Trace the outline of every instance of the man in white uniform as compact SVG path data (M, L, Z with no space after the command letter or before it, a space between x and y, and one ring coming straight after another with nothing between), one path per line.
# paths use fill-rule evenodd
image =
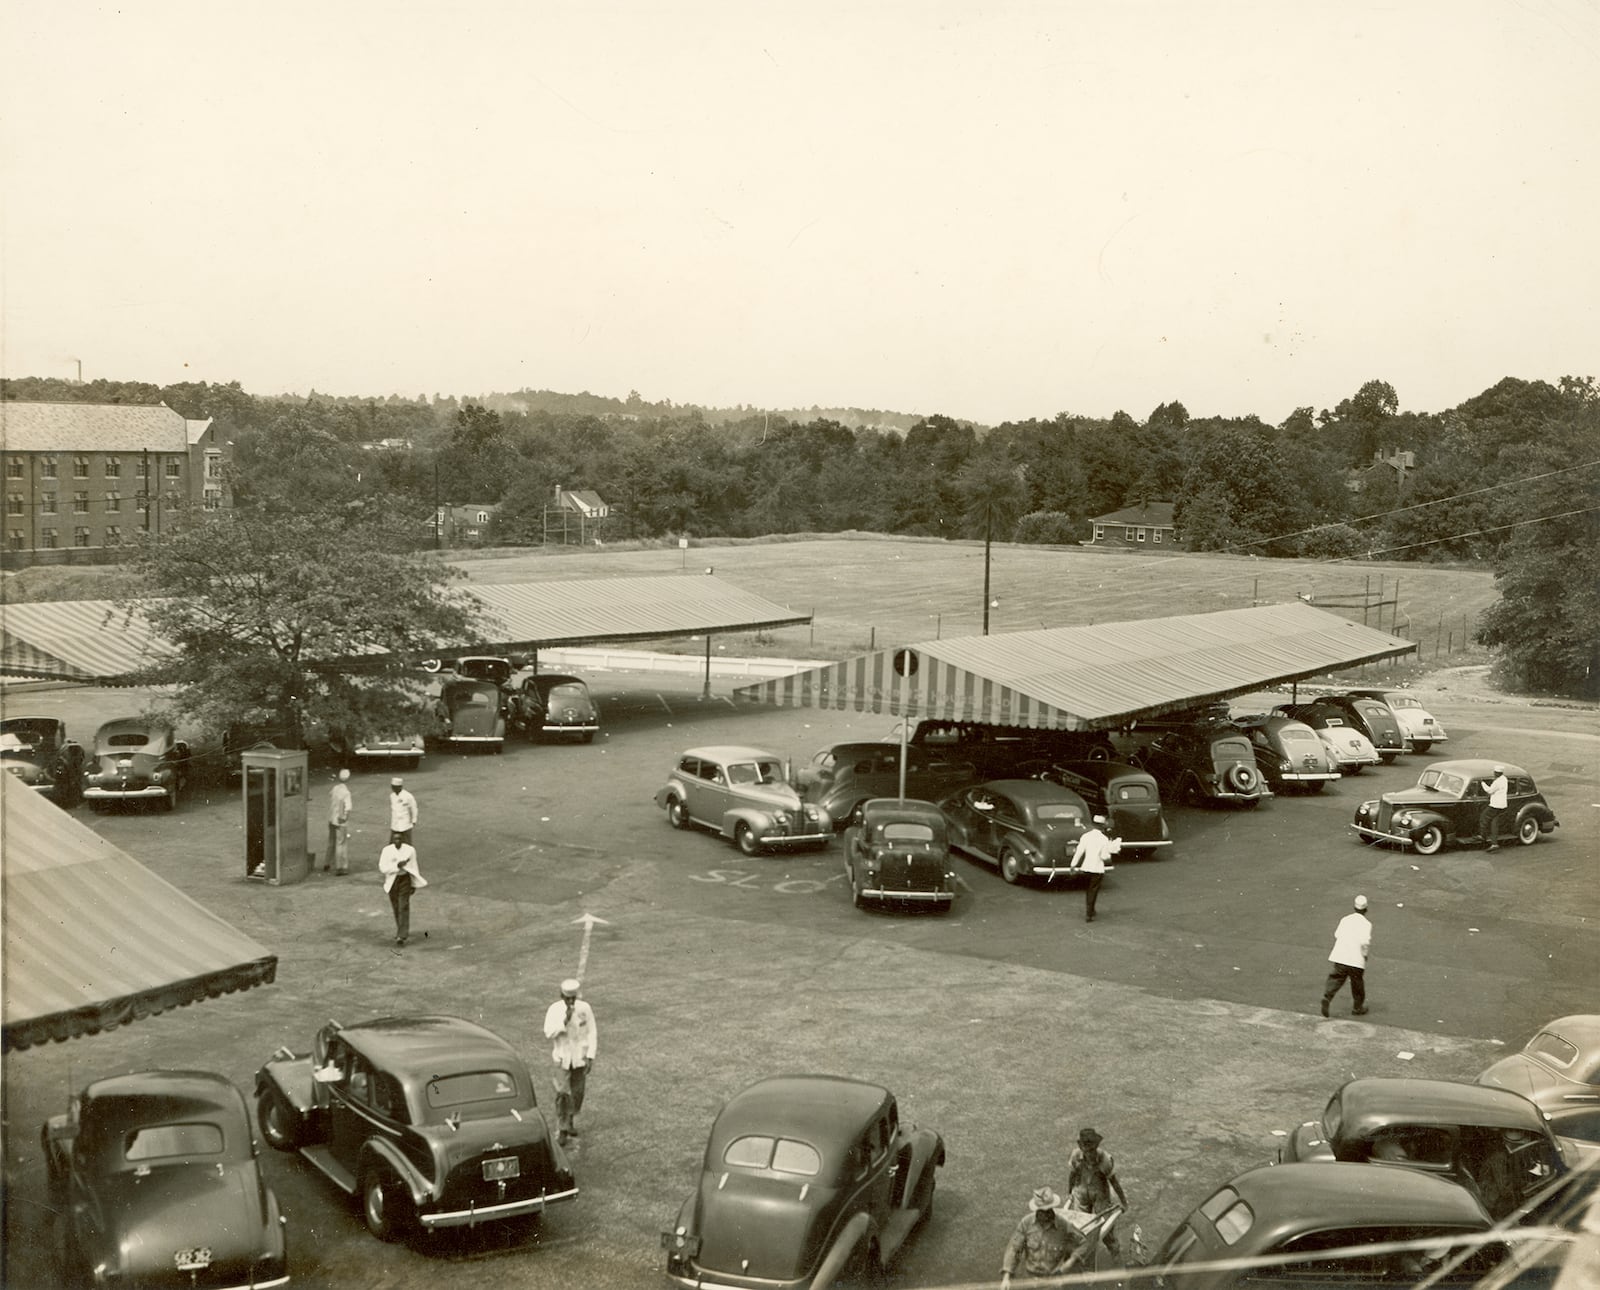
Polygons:
M1329 1014L1329 1004L1347 979L1350 983L1353 1004L1352 1013L1357 1016L1366 1014L1364 973L1372 938L1372 926L1367 916L1368 902L1364 895L1357 895L1354 900L1354 911L1342 918L1336 928L1334 944L1329 956L1332 968L1327 977L1321 1002L1321 1015L1326 1018Z
M555 1065L554 1082L559 1129L558 1140L563 1144L580 1135L574 1120L583 1107L587 1075L597 1053L597 1031L593 1012L589 1004L579 998L580 982L573 977L560 983L561 998L548 1007L544 1022L544 1037L553 1040L552 1059Z

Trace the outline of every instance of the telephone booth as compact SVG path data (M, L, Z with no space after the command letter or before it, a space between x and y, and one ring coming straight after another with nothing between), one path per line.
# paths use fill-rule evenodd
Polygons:
M241 753L243 803L245 822L245 877L275 885L301 882L308 876L311 860L307 845L308 755L305 750L281 750L264 744Z

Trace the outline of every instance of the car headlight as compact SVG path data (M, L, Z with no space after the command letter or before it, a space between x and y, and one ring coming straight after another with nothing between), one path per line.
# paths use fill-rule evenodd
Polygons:
M778 826L787 828L791 823L790 813L786 810L779 810L774 813L774 818L775 822Z
M1398 827L1405 828L1411 828L1414 822L1412 815L1408 812L1402 812L1394 817L1394 822Z
M1292 761L1287 758L1280 758L1279 765L1280 772L1286 773L1292 771L1293 767Z

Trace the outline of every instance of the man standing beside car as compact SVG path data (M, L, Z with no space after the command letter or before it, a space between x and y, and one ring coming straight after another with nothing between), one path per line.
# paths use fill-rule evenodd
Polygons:
M1499 851L1498 834L1500 824L1505 815L1508 805L1509 785L1504 765L1496 764L1493 769L1494 776L1492 780L1482 781L1482 786L1489 797L1480 817L1479 833L1488 843L1487 852Z
M546 1038L553 1040L552 1059L555 1065L554 1082L559 1129L558 1141L563 1144L580 1135L574 1120L583 1107L587 1075L597 1053L597 1030L591 1005L579 998L581 984L576 978L567 978L560 983L561 998L547 1009L543 1030Z

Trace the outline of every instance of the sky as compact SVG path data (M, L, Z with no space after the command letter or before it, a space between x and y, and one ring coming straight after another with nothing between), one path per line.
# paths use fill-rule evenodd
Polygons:
M992 423L1033 417L1135 415L1176 399L1193 414L1285 419L1296 407L1330 408L1374 378L1393 385L1403 410L1442 411L1509 376L1548 380L1600 371L1600 5L1593 1L1127 0L706 3L698 0L214 4L0 0L7 69L0 81L0 368L5 375L241 383L251 393L466 395L531 388L718 406L874 408Z

